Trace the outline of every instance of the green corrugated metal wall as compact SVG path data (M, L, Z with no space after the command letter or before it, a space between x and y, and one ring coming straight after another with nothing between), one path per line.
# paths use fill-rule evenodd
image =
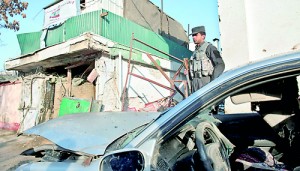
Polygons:
M39 32L35 32L20 34L17 35L17 37L20 47L21 53L22 55L25 54L31 53L39 49L40 47L40 43L41 31Z
M158 48L163 51L167 53L169 52L168 49L166 42L153 32L133 22L111 13L108 14L105 18L102 23L103 23L102 28L102 36L114 41L115 41L123 45L130 46L130 42L132 37L132 33L134 33L134 37L147 43L148 44ZM149 47L141 44L137 42L134 42L133 47L159 56L165 56Z
M166 53L168 53L179 58L187 57L191 57L191 52L187 49L168 39L161 36L156 33L145 28L129 20L119 16L112 13L110 13L103 19L102 32L102 36L119 43L128 46L130 46L131 37L134 32L134 37ZM149 47L141 44L137 42L134 42L134 48L140 49L149 53L166 58L170 58L164 55Z
M120 44L129 47L131 39L132 33L134 33L134 37L148 44L157 48L166 53L170 54L179 58L189 57L191 55L191 51L183 47L168 39L161 36L156 33L141 26L131 21L120 16L114 14L108 11L102 11L104 12L108 12L108 15L104 17L100 17L102 10L100 11L95 11L81 15L70 18L65 23L60 26L53 29L49 29L47 34L46 41L46 46L49 46L60 43L79 36L79 35L84 33L89 32L100 35ZM22 34L17 36L20 37L19 42L21 49L22 55L39 49L39 43L40 37L31 35L27 33L26 35ZM151 48L141 44L135 41L133 47L150 53L159 56L166 58L170 58L169 57L158 52ZM28 41L27 38L31 40L35 38L34 42L38 42L38 46L33 47L26 45ZM40 34L42 33L38 32Z
M65 41L64 36L64 34L65 24L63 24L59 26L51 29L48 29L48 30L46 38L46 46L51 46Z
M72 38L74 38L86 32L91 32L95 34L101 35L100 24L101 26L100 20L100 16L101 11L95 11L81 15L73 17L67 20L65 24L66 26L66 40L68 40Z

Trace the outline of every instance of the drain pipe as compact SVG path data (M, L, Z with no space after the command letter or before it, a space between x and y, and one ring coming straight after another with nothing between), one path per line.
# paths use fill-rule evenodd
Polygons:
M163 22L163 0L161 0L161 10L160 23L160 27L161 31L160 29L160 35L162 35L163 31L163 24L162 26Z

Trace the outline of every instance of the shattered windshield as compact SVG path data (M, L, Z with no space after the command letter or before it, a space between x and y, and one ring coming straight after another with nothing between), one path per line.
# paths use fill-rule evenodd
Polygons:
M154 122L155 122L156 119L153 120L147 124L141 126L134 129L126 134L125 134L117 139L112 143L108 146L107 150L108 152L114 150L120 149L124 147L133 139L138 135L139 135L140 132L146 128L146 126ZM172 108L168 108L161 113L158 118L162 116L170 110Z
M115 150L121 149L122 148L127 145L130 141L138 135L143 128L144 128L149 124L144 124L146 125L143 125L135 129L130 132L129 132L126 134L125 134L117 139L108 146L107 151L108 152Z

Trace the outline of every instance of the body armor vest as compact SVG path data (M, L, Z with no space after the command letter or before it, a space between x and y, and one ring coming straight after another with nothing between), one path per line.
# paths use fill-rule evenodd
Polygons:
M213 72L214 68L212 62L206 53L206 50L209 44L208 42L204 42L201 46L196 48L192 55L191 60L191 71L192 77L200 77L205 76L203 77L210 76L214 73Z

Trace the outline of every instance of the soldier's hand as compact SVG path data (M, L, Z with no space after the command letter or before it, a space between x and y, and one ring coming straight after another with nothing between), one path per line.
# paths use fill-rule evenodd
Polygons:
M184 74L187 75L188 75L188 72L190 72L186 69L184 69Z

